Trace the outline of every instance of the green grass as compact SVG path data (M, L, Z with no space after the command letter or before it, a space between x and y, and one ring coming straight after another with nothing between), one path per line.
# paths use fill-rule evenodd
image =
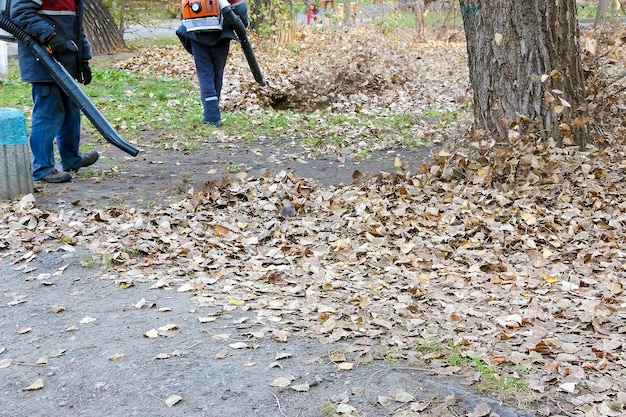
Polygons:
M129 48L134 49L146 47L161 47L180 44L178 37L174 35L170 36L163 36L148 38L139 38L128 40L125 43Z
M528 386L528 382L518 375L528 375L535 372L534 368L529 364L520 367L517 373L511 375L507 375L496 367L487 363L481 358L477 356L473 352L463 348L463 346L455 344L450 341L446 344L434 338L428 338L412 348L426 355L442 360L449 366L462 367L468 367L477 371L479 375L479 380L475 386L476 392L483 392L487 391L502 401L517 400L520 404L532 400L533 396Z
M213 141L217 130L203 123L198 87L195 81L159 76L153 73L140 74L109 67L106 63L92 65L94 80L90 85L80 87L103 115L124 139L139 146L148 144L168 149L174 147L179 150L194 151L202 149L207 140ZM421 122L420 117L413 114L395 114L391 116L364 114L323 114L315 112L303 113L287 110L266 109L255 113L223 111L224 124L220 131L226 136L242 141L254 142L261 138L299 143L303 146L322 152L327 148L344 149L359 144L355 151L365 156L377 148L358 143L374 138L374 143L384 146L403 146L415 149L423 144L422 139L415 136L415 127ZM1 82L0 107L19 108L29 119L32 108L30 84L21 82L16 61L11 61L9 78ZM96 137L101 136L85 117L83 125L84 131ZM445 120L444 110L432 109L427 116L438 120ZM351 137L350 132L363 132ZM81 148L85 153L91 148Z
M586 6L577 8L578 17L581 18L595 18L597 13L597 6L595 5L588 5Z
M385 34L390 33L399 28L415 28L421 20L421 17L410 11L401 12L392 14L386 14L374 22ZM433 26L439 26L443 24L445 20L445 12L441 13L438 12L428 11L424 17L424 24L426 27ZM457 14L451 19L450 25L458 25L462 24L462 18Z
M328 399L321 407L322 415L325 417L331 417L336 416L337 409L335 405L331 402Z
M197 87L193 82L177 79L159 78L149 75L142 76L115 69L100 69L93 67L94 80L92 84L80 87L105 117L121 132L130 140L137 139L133 132L141 127L149 125L151 129L167 129L175 126L183 131L194 131L207 133L201 129L197 129L198 125L202 125L201 107L196 93ZM30 83L21 83L18 70L14 69L7 80L2 81L2 95L0 95L0 107L20 108L29 116L32 107ZM188 111L195 108L199 111ZM191 144L190 149L197 146Z
M0 80L0 86L2 93L0 96L0 107L7 108L15 108L28 111L32 104L31 97L31 89L30 84L21 82L20 76L19 72L15 66L10 66L9 77L4 80Z
M525 394L528 389L528 382L523 379L516 376L504 376L495 366L487 364L484 360L479 357L473 355L469 352L463 350L458 346L454 345L450 347L450 351L446 357L446 362L452 366L463 366L473 368L479 373L480 377L479 381L476 385L476 392L483 392L488 391L501 400L505 401L526 398ZM533 370L525 368L525 373L528 374Z

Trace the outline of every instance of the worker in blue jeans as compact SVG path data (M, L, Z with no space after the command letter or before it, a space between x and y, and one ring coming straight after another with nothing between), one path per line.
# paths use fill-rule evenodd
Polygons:
M200 94L203 107L203 117L204 123L217 127L221 126L221 115L219 101L222 89L224 71L229 51L231 40L237 40L234 30L227 22L223 22L222 30L196 31L188 31L184 24L177 29L176 33L185 49L193 55L200 88ZM235 14L241 19L243 24L247 27L249 23L248 16L248 8L245 0L228 0Z
M26 46L20 43L18 49L18 58L22 81L31 83L33 105L30 138L30 145L33 156L33 180L51 183L69 182L73 178L70 172L94 164L100 156L96 150L83 154L79 151L81 124L81 111L62 90L46 69ZM42 45L46 45L57 61L62 64L71 76L86 85L91 82L92 76L89 61L91 57L91 50L82 26L84 7L84 0L12 0L10 11L10 19ZM54 148L55 138L61 162L62 171L56 170Z

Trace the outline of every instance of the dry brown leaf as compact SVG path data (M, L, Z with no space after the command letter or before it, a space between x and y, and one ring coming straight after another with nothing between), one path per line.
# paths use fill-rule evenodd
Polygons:
M24 391L35 391L40 390L44 388L43 380L42 379L38 379L30 385L28 387L24 388Z

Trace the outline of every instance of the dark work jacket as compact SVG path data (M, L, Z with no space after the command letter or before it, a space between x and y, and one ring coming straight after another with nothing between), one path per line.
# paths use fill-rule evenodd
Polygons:
M67 70L75 78L81 80L80 62L91 59L91 50L83 29L84 0L12 0L10 12L10 19L18 26L42 45L46 45L46 40L55 32L64 39L74 41L78 48L78 52L69 52L54 56ZM24 82L54 82L47 69L41 64L27 47L20 42L18 49L18 55L21 77Z
M228 22L224 21L223 24L222 30L206 31L197 31L189 32L182 23L176 31L176 34L179 38L184 48L191 54L191 41L192 41L209 46L213 46L220 42L234 40L238 40L238 39L233 29ZM235 4L231 5L231 7L234 12L242 21L242 22L246 28L248 25L248 8L245 1L240 1Z

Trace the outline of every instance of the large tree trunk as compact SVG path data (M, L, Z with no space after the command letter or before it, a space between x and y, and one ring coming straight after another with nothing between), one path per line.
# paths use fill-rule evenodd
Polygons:
M111 14L101 0L90 0L85 2L85 11L84 28L91 45L93 54L111 54L122 50L127 49L123 37L123 32L116 24Z
M468 50L470 79L474 93L474 107L475 129L501 140L509 139L514 126L522 121L534 123L544 137L552 137L561 145L565 138L567 143L576 143L584 147L587 137L585 123L580 110L584 108L585 86L579 50L575 0L460 0ZM518 124L517 129L524 128L524 124Z

